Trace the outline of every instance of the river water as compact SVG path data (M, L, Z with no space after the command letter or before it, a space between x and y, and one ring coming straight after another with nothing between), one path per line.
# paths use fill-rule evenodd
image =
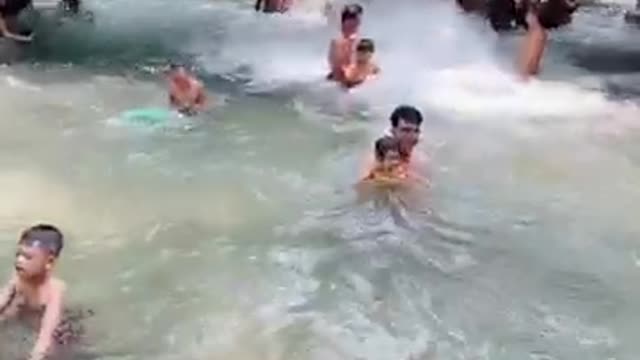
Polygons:
M517 47L517 36L498 37L477 20L461 17L450 3L372 0L367 7L363 33L375 39L383 74L378 81L347 94L324 82L326 44L334 32L314 7L275 17L254 14L247 2L191 0L87 0L95 16L94 24L40 18L40 38L9 67L0 68L0 246L0 276L9 277L17 233L39 220L59 224L68 238L58 271L70 286L69 302L92 308L97 314L86 322L89 331L81 359L395 360L450 359L630 359L638 358L640 253L636 212L640 210L640 150L638 146L640 43L637 31L622 22L622 11L634 4L619 3L582 9L571 26L553 35L542 78L524 85L513 76L512 55ZM420 106L426 117L419 151L430 158L431 191L419 196L425 211L397 213L367 204L356 204L352 186L373 140L384 131L390 110L400 102ZM203 78L218 106L200 119L175 121L160 127L138 126L117 121L122 110L165 104L161 68L170 60L191 63ZM3 341L1 358L11 360L29 351L28 341Z

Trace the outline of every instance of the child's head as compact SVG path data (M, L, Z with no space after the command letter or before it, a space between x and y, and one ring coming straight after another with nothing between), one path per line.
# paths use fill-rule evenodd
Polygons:
M373 40L365 38L365 39L360 40L356 47L356 62L361 63L369 63L375 51L375 45Z
M27 279L39 278L46 275L53 267L63 248L63 235L57 228L51 225L44 224L40 224L29 228L23 232L18 243L18 249L16 254L15 267L16 272L20 278Z
M375 142L375 154L376 160L381 167L388 170L397 166L401 164L400 143L396 138L387 136L379 139Z
M363 8L358 4L345 5L341 13L341 24L343 33L352 34L357 32L360 25Z

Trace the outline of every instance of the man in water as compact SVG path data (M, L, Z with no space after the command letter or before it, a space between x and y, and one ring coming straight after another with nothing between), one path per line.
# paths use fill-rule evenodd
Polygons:
M64 345L73 337L67 324L63 320L64 296L66 284L53 276L54 269L63 247L63 235L56 227L49 225L36 225L26 230L19 239L15 262L15 272L5 289L0 294L0 320L5 320L9 318L18 318L36 326L39 330L37 340L28 360L42 360L55 351L57 345Z
M363 10L361 6L353 4L345 6L341 14L341 37L331 40L328 58L330 72L326 79L340 82L344 82L344 69L352 63L355 47L358 41L358 32L360 27Z
M169 97L170 105L183 114L190 116L195 115L204 110L206 106L207 98L203 84L197 78L191 74L182 66L172 65L169 77Z
M414 153L414 149L419 142L421 132L420 128L423 121L423 115L417 108L407 105L400 105L394 109L389 119L391 127L385 135L393 138L397 140L399 144L399 151L400 159L409 172L420 173L425 170L425 159ZM361 176L365 178L374 167L375 161L370 155Z
M353 63L343 69L344 78L342 84L347 88L355 87L363 83L368 79L378 74L380 70L376 63L372 60L375 49L374 42L370 39L361 39L356 48L356 54Z
M18 24L17 17L22 11L32 6L32 0L0 0L0 35L6 38L21 42L30 42L32 39L32 35L30 32L27 34L20 34L18 30Z
M284 13L290 8L292 0L256 0L255 5L255 10L259 12L261 11L267 13L273 13L277 12Z

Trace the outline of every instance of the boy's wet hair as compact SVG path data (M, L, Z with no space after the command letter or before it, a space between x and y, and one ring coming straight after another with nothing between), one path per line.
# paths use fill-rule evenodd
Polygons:
M400 152L400 143L398 139L389 136L385 136L376 140L374 148L375 156L377 161L383 161L386 155L390 151L395 151Z
M341 14L341 22L345 22L346 20L355 19L359 19L362 15L363 11L363 7L361 5L357 4L349 4L344 6L342 11Z
M64 244L63 234L61 232L57 227L47 224L39 224L29 228L22 233L20 238L19 245L35 246L48 251L53 256L58 258L63 248Z
M394 128L398 126L401 119L406 122L420 126L423 121L423 117L420 111L416 108L412 106L406 105L400 105L393 111L390 117L390 122Z
M359 52L363 52L374 53L375 51L375 44L373 40L367 38L363 38L365 39L360 40L356 47L356 51Z

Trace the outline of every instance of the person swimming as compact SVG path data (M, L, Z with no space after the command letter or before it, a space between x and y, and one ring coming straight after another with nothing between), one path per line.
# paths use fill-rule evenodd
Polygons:
M380 70L376 63L372 60L375 49L375 45L372 39L361 39L356 48L356 52L354 61L343 69L344 77L340 83L347 88L351 88L360 85L373 76L379 74Z
M19 28L17 19L19 14L26 9L33 6L32 0L0 0L0 35L8 39L11 39L20 42L29 42L33 40L32 31L27 31L21 32L17 30Z
M352 4L344 7L341 14L341 37L331 40L328 57L330 72L326 79L341 82L344 80L344 69L352 63L355 47L358 41L359 36L358 32L360 27L363 10L361 6L356 4Z
M80 337L82 329L76 325L79 317L68 312L64 307L64 299L66 286L63 281L53 276L55 266L63 248L63 234L53 225L41 224L32 227L23 232L18 243L15 262L15 272L5 289L0 294L0 320L6 320L12 318L23 320L39 329L37 339L30 356L28 360L41 360L58 350L60 346L67 345Z
M200 81L186 70L184 66L175 65L171 65L168 78L169 82L169 99L170 105L181 113L188 116L192 116L197 114L205 109L207 104L207 96L204 87Z

